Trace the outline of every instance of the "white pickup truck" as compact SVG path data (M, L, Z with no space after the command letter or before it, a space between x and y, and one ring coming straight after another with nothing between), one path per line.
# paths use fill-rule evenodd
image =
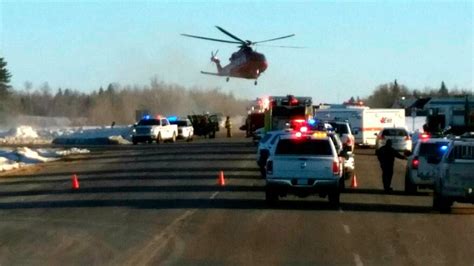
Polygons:
M433 164L437 164L437 169L438 171L434 181L433 208L442 212L450 212L453 202L471 203L474 204L474 139L456 139L451 141L444 156L440 160L434 156L428 158L428 163Z
M178 130L177 125L171 125L167 118L151 118L147 116L138 122L134 127L132 131L132 143L135 145L140 142L146 142L150 143L154 141L159 144L164 141L168 141L175 142L178 135Z
M302 135L298 134L282 135L276 144L272 148L271 154L266 166L266 202L271 203L276 202L280 196L285 196L288 194L293 194L301 197L305 197L315 193L322 197L328 196L330 202L334 207L339 206L341 182L343 182L341 175L341 163L332 140L327 136Z

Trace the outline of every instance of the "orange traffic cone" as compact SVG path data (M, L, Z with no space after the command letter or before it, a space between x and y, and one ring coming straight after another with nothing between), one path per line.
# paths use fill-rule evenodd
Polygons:
M225 182L224 173L223 171L220 171L218 178L218 185L221 186L225 186Z
M351 183L351 188L357 188L358 186L356 174L354 173Z
M72 190L78 190L79 188L79 182L78 178L76 174L73 174L72 179Z

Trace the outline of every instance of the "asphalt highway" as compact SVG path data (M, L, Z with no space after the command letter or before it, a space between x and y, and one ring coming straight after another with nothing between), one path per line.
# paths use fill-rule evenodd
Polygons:
M386 195L382 189L381 174L373 149L357 149L356 154L356 172L359 188L348 189L341 197L340 209L331 209L326 199L315 197L304 198L290 197L284 198L275 206L266 206L264 199L264 181L260 178L255 159L256 148L247 139L240 137L228 139L221 136L216 139L198 139L192 142L139 145L92 146L90 154L73 156L63 160L0 174L0 265L358 265L474 265L474 205L455 204L452 214L438 214L431 209L432 195L428 189L410 197L402 192L405 161L397 160L393 184L394 192ZM71 174L79 176L80 190L71 191ZM223 170L226 184L222 187L217 185L218 172Z

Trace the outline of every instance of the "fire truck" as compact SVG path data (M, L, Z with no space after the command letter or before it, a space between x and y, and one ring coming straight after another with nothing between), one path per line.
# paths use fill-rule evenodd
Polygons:
M265 132L277 130L281 130L286 128L290 125L291 121L300 119L305 120L311 119L313 117L312 98L310 97L298 97L291 95L285 96L273 96L269 98L269 103L268 107L265 111L265 117L264 126Z

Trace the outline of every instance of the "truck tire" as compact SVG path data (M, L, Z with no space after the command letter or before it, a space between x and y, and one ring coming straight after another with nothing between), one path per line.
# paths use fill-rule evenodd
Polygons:
M278 200L278 194L276 190L270 186L267 185L265 188L265 200L267 204L271 205L275 204Z
M163 140L161 136L161 133L159 133L156 139L156 143L158 144L162 144L163 142Z
M417 191L417 186L411 182L411 181L408 174L406 174L405 177L405 193L408 194L415 194Z
M331 191L328 195L328 199L331 206L332 207L336 208L339 207L340 203L340 191L336 189L337 190Z
M440 212L441 213L450 213L451 211L452 201L448 199L443 197L436 192L434 192L433 197L433 209Z

